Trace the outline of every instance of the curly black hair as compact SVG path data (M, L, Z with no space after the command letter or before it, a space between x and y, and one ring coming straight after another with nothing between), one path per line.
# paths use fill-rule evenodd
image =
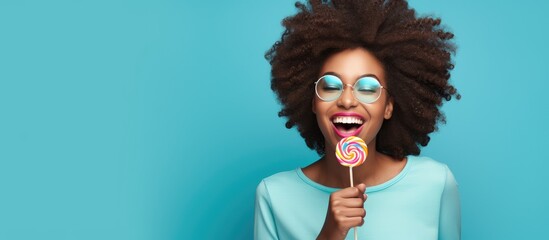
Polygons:
M414 9L410 8L405 0L334 0L330 1L310 0L305 4L296 1L297 14L284 19L282 23L285 29L280 40L275 43L265 55L272 67L271 74L271 88L277 95L282 107L279 117L287 117L286 127L291 128L295 125L309 148L314 149L322 156L325 152L325 140L319 128L311 106L314 95L314 85L324 61L331 55L344 50L362 47L372 53L383 65L394 107L392 117L384 121L378 134L376 150L400 160L407 155L418 155L420 151L419 145L426 146L430 139L429 134L437 130L437 122L445 123L445 115L439 110L444 100L449 101L452 97L461 98L456 89L449 84L450 72L453 67L451 56L455 54L456 46L451 40L455 36L440 25L440 18L424 17L417 17Z

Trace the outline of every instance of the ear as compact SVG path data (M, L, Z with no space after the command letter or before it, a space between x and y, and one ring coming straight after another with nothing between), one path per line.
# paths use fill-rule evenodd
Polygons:
M392 97L389 97L389 98L386 104L385 109L384 115L384 119L388 120L389 119L392 117L393 107L394 102Z

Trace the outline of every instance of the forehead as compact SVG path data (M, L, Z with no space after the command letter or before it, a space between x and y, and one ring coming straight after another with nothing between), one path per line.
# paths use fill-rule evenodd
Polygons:
M356 81L360 76L367 75L375 75L383 85L385 82L385 78L383 65L381 63L372 53L363 48L356 48L354 49L348 49L334 54L327 58L321 69L321 75L330 72L336 73L344 82L348 83Z

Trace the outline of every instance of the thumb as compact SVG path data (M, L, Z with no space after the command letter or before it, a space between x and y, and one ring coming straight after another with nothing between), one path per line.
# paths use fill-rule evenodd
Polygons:
M356 186L362 193L365 193L366 185L364 183L360 183L360 184Z

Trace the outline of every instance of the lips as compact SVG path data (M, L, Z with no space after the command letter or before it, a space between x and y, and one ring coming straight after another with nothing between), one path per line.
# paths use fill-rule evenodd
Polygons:
M354 113L336 113L331 117L331 121L333 125L334 130L338 136L343 138L351 136L356 136L362 129L363 125L365 121L361 115Z

